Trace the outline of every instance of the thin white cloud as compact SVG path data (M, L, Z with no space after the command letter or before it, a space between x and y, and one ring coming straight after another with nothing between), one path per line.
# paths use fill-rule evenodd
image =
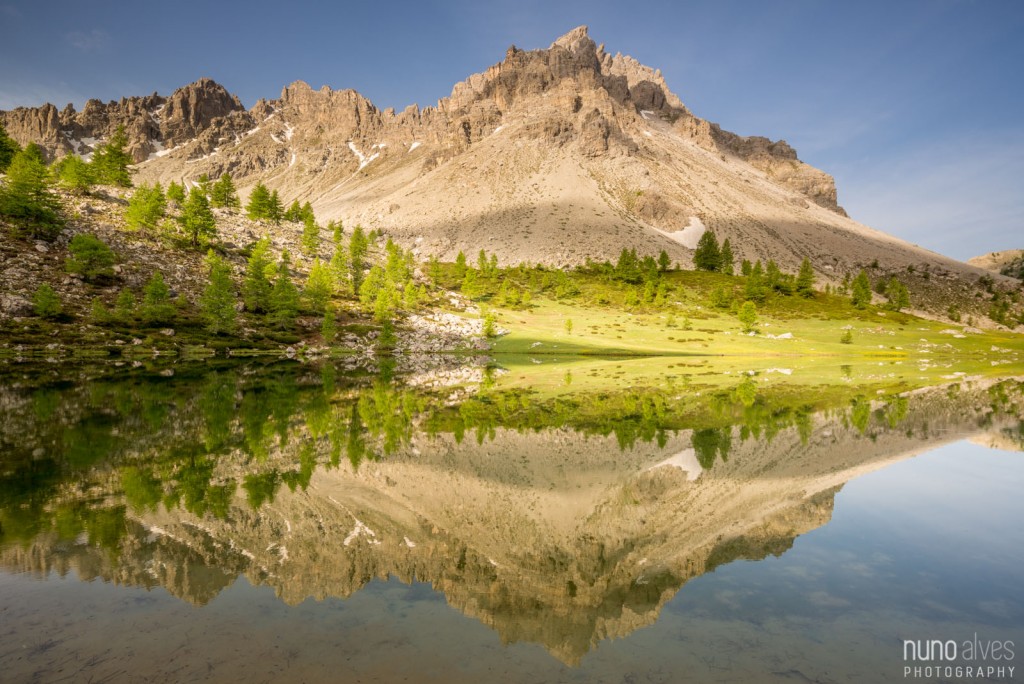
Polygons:
M1020 191L1020 179L1024 177L1024 131L992 131L985 135L969 135L957 140L943 140L918 148L906 157L875 160L872 165L840 170L836 173L841 202L855 220L956 258L965 259L991 251L1024 247L1024 195Z
M67 34L68 40L72 46L86 53L103 51L109 43L109 34L96 28L86 32L80 31L75 31Z

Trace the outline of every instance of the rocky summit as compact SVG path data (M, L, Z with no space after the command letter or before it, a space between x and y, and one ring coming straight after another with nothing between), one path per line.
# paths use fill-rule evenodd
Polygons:
M938 276L925 289L941 287L942 280L977 279L982 271L873 230L849 218L838 203L833 177L803 162L787 142L735 135L692 113L668 87L660 72L596 44L581 26L539 50L509 47L502 61L460 83L433 107L380 110L354 90L313 89L300 81L285 87L277 100L260 100L247 112L236 97L210 79L202 79L165 97L156 94L107 103L91 100L81 112L51 105L0 112L0 121L20 144L36 140L52 158L71 153L87 156L121 124L125 127L137 168L135 183L197 180L230 172L244 194L259 181L278 191L285 203L310 201L318 217L374 229L425 257L431 254L451 261L460 250L472 255L482 247L506 265L524 262L564 266L615 258L624 247L654 256L664 249L674 261L687 268L701 233L712 228L719 240L730 239L737 259L775 259L784 270L794 271L807 256L822 276L833 281L876 261L888 272L914 271Z

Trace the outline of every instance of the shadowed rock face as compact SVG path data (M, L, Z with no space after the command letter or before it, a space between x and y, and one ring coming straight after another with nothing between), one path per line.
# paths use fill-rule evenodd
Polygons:
M79 467L65 483L43 457L20 469L11 465L0 479L0 563L9 570L66 573L144 587L160 586L195 605L208 602L238 577L271 586L285 602L349 596L375 578L429 581L456 608L495 628L505 642L536 641L567 663L575 663L603 638L620 637L656 620L661 608L688 580L737 559L754 560L786 552L796 537L829 522L835 494L849 479L964 437L1020 441L1021 384L976 382L871 403L859 398L851 411L804 415L787 427L693 427L648 442L554 427L534 430L477 427L475 435L443 430L444 421L407 414L411 396L377 385L362 396L287 389L307 386L308 379L275 380L254 390L214 374L193 392L185 385L164 386L154 397L100 394L101 405L133 407L112 432L109 414L95 430L81 425L81 400L55 409L49 394L24 401L13 392L0 397L29 453L52 441L32 421L62 425L67 459ZM373 443L393 445L374 460L357 459ZM71 519L83 521L77 537L62 531ZM83 439L107 455L96 462Z

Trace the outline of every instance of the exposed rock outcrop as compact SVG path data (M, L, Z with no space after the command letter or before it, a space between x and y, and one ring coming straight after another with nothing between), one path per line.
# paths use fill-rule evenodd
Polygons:
M319 217L372 228L420 254L449 259L484 248L504 264L526 262L564 266L615 258L623 247L654 256L664 249L673 261L689 267L695 242L685 230L713 229L720 240L730 237L737 259L774 259L784 270L795 271L808 256L823 279L837 281L877 260L885 272L925 271L976 280L980 272L852 221L839 206L833 177L802 162L787 142L735 135L693 114L671 90L660 72L621 54L609 54L581 25L542 49L508 48L502 61L459 83L434 106L380 110L354 90L315 89L300 81L283 88L280 98L259 101L248 111L220 85L204 78L165 97L156 94L108 103L90 101L81 112L49 106L0 112L0 119L18 142L39 141L52 157L73 152L85 155L123 124L137 165L137 182L194 181L202 174L232 173L243 194L260 181L279 192L283 201L310 201Z
M70 103L59 113L51 103L35 108L22 108L0 113L0 118L11 136L22 144L37 142L51 158L71 154L90 155L97 143L107 140L120 126L124 126L128 141L128 149L137 163L143 161L152 154L203 138L225 127L225 121L242 114L241 130L251 129L251 122L238 98L210 79L204 78L177 90L166 98L155 93L147 96L124 98L106 103L92 98L79 113Z
M967 264L992 272L1024 280L1024 248L990 253L968 259Z

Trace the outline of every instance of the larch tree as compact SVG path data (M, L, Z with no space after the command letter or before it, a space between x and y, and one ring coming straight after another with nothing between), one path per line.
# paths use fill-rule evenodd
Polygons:
M853 280L851 294L851 302L855 308L864 309L870 304L872 296L871 286L869 278L864 270L861 270L857 277Z
M172 181L168 186L166 193L166 199L174 201L180 205L183 204L186 198L186 192L184 186L176 181Z
M167 324L173 320L175 313L175 309L170 297L170 290L166 284L160 271L156 271L144 287L142 303L139 312L144 322L153 325Z
M328 303L334 292L334 282L330 269L317 258L310 269L304 291L310 309L319 314L324 313Z
M155 186L142 185L135 189L125 212L125 217L128 227L132 229L155 228L166 212L166 197L161 186L158 182Z
M251 249L242 286L242 292L246 310L253 313L261 313L269 310L272 286L267 273L271 267L269 239L263 238L256 243Z
M271 220L271 193L262 183L258 183L251 192L246 207L247 217L253 220Z
M31 143L15 155L8 168L5 182L0 188L0 214L23 226L34 237L54 238L64 224L58 212L60 205L58 199L50 189L48 172L39 149L35 144Z
M369 241L361 226L357 225L354 230L349 242L349 257L350 279L352 286L353 292L358 293L361 287L363 279L363 273L369 248Z
M302 209L298 199L295 199L289 207L284 213L282 217L283 220L291 222L300 222L302 219Z
M276 223L280 223L283 215L283 210L281 201L277 190L276 189L271 192L269 206L269 219L276 224Z
M59 185L77 195L84 195L89 193L95 182L93 168L78 155L70 154L65 156L53 165L51 170Z
M277 273L273 288L270 294L270 302L269 317L272 323L279 328L288 329L294 326L299 309L300 295L297 289L291 280L290 265L290 256L286 250L282 255L277 269Z
M722 262L720 249L716 238L712 230L706 230L701 236L699 240L693 256L694 265L698 270L711 271L717 271L721 269Z
M1 121L0 123L0 173L5 172L16 154L21 150L20 146L8 134Z
M211 187L210 202L213 207L220 208L238 208L241 204L234 184L231 175L225 171L221 176Z
M192 245L197 246L201 239L205 241L216 236L216 219L211 210L205 193L198 187L194 187L189 193L178 219L183 229L190 238Z
M126 149L128 141L124 126L120 125L107 143L101 145L96 149L91 163L98 183L123 187L131 187L132 183L129 167L133 161Z
M236 297L231 277L230 266L210 249L206 259L206 264L209 271L209 280L200 298L200 311L208 331L214 334L232 333L237 327Z
M806 298L810 298L814 296L814 286L816 278L810 260L805 257L802 262L796 281L796 289L799 294Z
M727 275L734 275L734 259L735 261L730 239L726 238L722 244L720 252L720 272Z
M900 311L910 305L909 292L907 288L901 281L892 276L886 286L885 293L889 301L888 308L896 311Z
M321 230L319 225L312 216L307 216L303 218L304 225L301 240L301 247L304 254L311 257L317 255L320 245L320 234Z

